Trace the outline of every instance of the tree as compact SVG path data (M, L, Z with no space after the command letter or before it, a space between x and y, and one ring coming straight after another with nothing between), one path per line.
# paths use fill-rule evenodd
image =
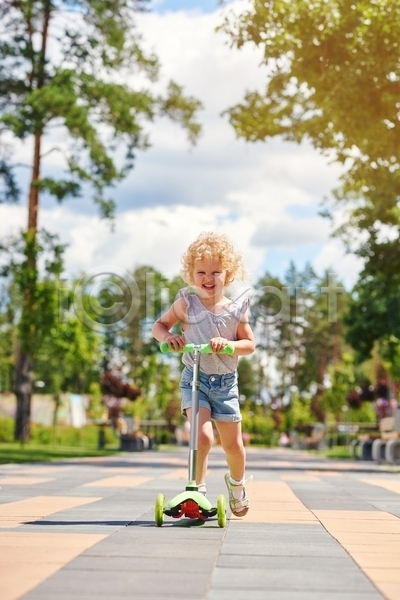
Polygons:
M322 395L322 404L324 409L334 417L336 423L341 421L343 414L343 407L347 405L347 398L349 394L354 387L355 383L355 375L353 367L353 356L349 353L343 353L342 359L330 368L328 372L330 377L330 386L325 389Z
M257 387L256 374L252 366L251 360L241 357L238 363L238 377L240 393L243 397L249 404L252 400L253 402L257 396Z
M159 345L153 337L151 333L151 327L169 301L173 301L176 292L174 287L162 274L152 267L148 265L142 265L135 268L132 275L137 286L140 297L140 301L136 315L121 332L121 340L125 345L126 353L131 369L131 376L136 380L139 375L144 361L147 361L150 356L159 351Z
M262 48L268 76L265 92L251 91L246 94L244 101L230 108L227 113L238 136L253 142L279 136L286 140L299 143L308 139L316 149L343 164L344 172L340 187L333 193L338 203L346 203L349 218L339 230L351 248L357 250L365 237L375 240L385 223L391 226L397 236L400 223L398 202L400 181L400 130L398 102L400 86L400 4L394 0L361 0L357 2L339 0L252 0L251 7L239 15L229 14L221 27L238 49L248 42ZM367 234L361 239L357 234L361 230Z
M260 342L257 346L257 352L266 354L259 362L267 366L272 363L277 374L275 388L270 391L270 396L275 398L274 404L285 410L291 411L290 405L295 397L320 420L324 418L321 401L327 373L341 358L344 348L342 321L347 299L343 288L335 282L332 274L326 273L320 278L308 264L301 272L291 263L282 283L267 274L258 282L254 304L252 308L253 324L256 337ZM265 379L265 368L261 370Z
M15 296L15 290L12 279L7 277L0 280L0 392L11 391L13 388L14 353L16 342L17 333L16 320L16 314L18 308Z
M369 244L365 250L366 258L366 263L352 292L350 305L344 319L346 339L356 351L356 358L359 363L370 358L375 345L378 344L380 354L392 367L392 372L398 379L399 371L397 366L400 353L400 285L399 262L399 243L397 239L393 241L379 244Z
M134 149L148 146L143 122L154 119L157 114L164 114L181 123L187 130L192 141L196 139L200 128L193 115L201 104L193 98L185 98L179 85L171 81L166 96L156 95L145 89L134 89L131 84L137 72L141 72L151 80L157 79L158 63L155 56L146 56L139 45L140 41L132 16L134 10L143 10L148 0L6 0L0 10L3 40L0 46L0 101L2 133L7 131L20 140L32 139L34 148L29 196L29 214L28 229L35 229L37 225L39 193L46 191L61 201L68 197L79 197L83 192L82 184L91 184L94 191L93 199L99 205L102 216L112 216L115 205L114 200L104 198L104 190L124 178L133 165ZM46 154L55 151L62 153L70 179L57 179L42 175L43 145L51 127L57 129L58 135L70 134L71 148L52 143ZM125 160L122 165L117 165L116 151L125 148Z
M91 385L99 381L100 375L102 340L97 333L89 329L73 314L69 314L62 319L53 320L53 324L40 347L35 354L35 366L34 373L35 381L41 381L43 386L41 392L52 394L54 399L54 424L57 424L57 414L61 400L59 395L63 392L71 392L81 394L90 392Z
M68 197L79 197L93 190L93 201L98 205L102 216L112 217L115 206L114 200L105 196L106 190L121 181L132 168L135 150L147 147L148 141L144 126L158 115L165 115L181 124L187 131L192 142L201 130L194 116L200 104L196 99L185 97L180 86L172 81L164 95L155 94L144 86L133 87L137 74L151 82L158 78L158 60L152 55L146 56L141 47L133 16L135 10L143 10L148 0L3 0L0 9L0 176L0 196L14 202L18 195L15 173L7 144L11 138L32 142L33 150L29 189L26 243L26 284L21 320L28 326L20 328L21 335L28 334L28 338L21 338L16 370L17 420L16 439L26 439L29 429L25 423L30 407L34 344L29 342L37 336L34 324L29 322L35 299L35 288L28 287L37 280L35 247L40 195L47 192L61 202ZM57 151L62 157L67 176L56 178L52 172L43 173L44 158ZM60 139L70 142L59 145Z
M15 388L20 392L17 396L17 411L15 427L16 438L22 441L29 439L30 431L30 400L34 375L32 356L38 356L58 318L58 278L62 268L62 255L64 248L58 241L56 237L42 230L30 237L29 232L23 235L8 239L0 246L0 250L4 258L0 274L6 280L9 290L9 295L7 304L8 328L11 333L16 332L14 365L17 361ZM27 289L30 297L30 312L25 311ZM43 266L41 274L36 267L39 258Z
M256 301L252 309L255 330L260 342L260 348L267 351L268 355L275 358L283 381L281 393L285 394L285 388L294 385L302 391L307 391L311 383L322 385L327 365L335 361L340 355L342 342L341 327L344 308L344 289L335 282L332 274L326 273L320 278L307 264L303 272L297 270L293 262L285 275L283 284L267 275L257 283Z

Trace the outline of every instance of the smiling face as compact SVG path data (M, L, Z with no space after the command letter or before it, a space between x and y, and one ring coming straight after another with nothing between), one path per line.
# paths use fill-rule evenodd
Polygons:
M213 299L214 302L220 300L222 297L226 279L226 270L222 268L221 260L217 259L205 259L203 260L196 260L193 271L193 276L194 284L198 290L201 297L208 299Z

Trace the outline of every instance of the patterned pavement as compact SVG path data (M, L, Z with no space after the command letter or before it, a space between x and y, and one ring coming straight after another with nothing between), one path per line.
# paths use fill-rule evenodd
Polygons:
M227 527L219 528L215 517L202 523L194 520L166 518L163 527L156 527L154 520L155 497L162 491L168 501L185 488L187 475L187 449L178 448L173 452L151 451L98 459L80 459L48 464L0 465L0 600L94 600L162 600L266 600L399 600L400 593L400 467L375 464L371 461L332 461L299 451L249 448L247 474L254 477L247 485L252 507L243 520L228 514ZM222 450L216 446L211 453L208 482L208 497L213 504L219 494L226 494L223 478L226 468Z

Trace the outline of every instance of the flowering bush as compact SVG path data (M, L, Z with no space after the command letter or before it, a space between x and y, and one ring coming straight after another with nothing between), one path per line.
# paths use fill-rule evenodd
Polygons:
M125 382L119 377L113 373L109 371L104 374L101 380L101 389L104 396L111 396L115 398L126 398L133 401L140 396L140 390L137 386Z
M108 416L114 423L118 419L121 411L126 403L127 399L133 401L141 395L140 389L136 386L123 381L119 376L112 372L108 371L103 376L101 380L101 389L103 396L102 400L104 405L108 410Z

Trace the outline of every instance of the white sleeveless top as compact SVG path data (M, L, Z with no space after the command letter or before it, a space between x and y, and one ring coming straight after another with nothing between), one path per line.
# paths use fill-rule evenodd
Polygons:
M179 296L184 298L187 308L187 316L188 320L187 329L183 332L186 343L205 344L215 337L223 337L230 341L237 341L237 329L242 318L249 306L249 298L239 301L232 301L221 314L215 314L206 308L192 289L185 288L179 291ZM226 374L234 372L237 367L238 355L212 354L201 354L200 363L200 370L207 374ZM191 354L182 354L182 362L189 367L193 367L193 358Z

